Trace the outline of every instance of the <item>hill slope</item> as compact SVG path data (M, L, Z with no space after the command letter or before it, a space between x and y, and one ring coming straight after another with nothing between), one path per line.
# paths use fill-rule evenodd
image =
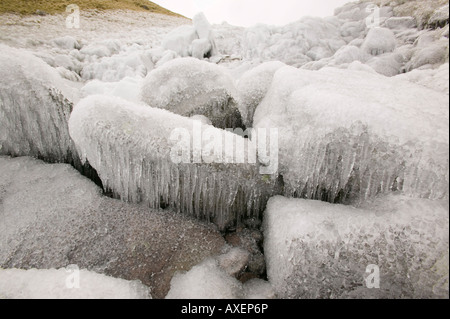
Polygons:
M79 6L81 10L97 9L98 10L126 10L143 11L181 17L182 16L166 9L148 0L66 0L2 0L0 3L0 13L16 13L24 15L34 14L38 11L50 14L64 13L67 6L71 4L75 4Z

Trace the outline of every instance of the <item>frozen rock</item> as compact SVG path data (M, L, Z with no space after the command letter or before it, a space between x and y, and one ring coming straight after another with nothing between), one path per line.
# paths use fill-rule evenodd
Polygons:
M417 27L417 23L414 17L392 17L388 19L387 19L385 23L387 28L394 30L410 29L415 28Z
M370 54L375 56L394 51L397 45L397 41L395 35L390 29L377 27L375 28L371 28L362 46L362 50Z
M102 196L101 189L66 164L45 164L40 161L25 157L13 159L0 157L0 268L39 269L57 269L71 265L76 265L80 268L127 280L139 280L152 289L153 298L162 298L167 294L173 274L179 270L188 270L206 258L220 254L225 243L219 232L209 225L203 224L169 211L155 211L142 206L129 204Z
M442 28L449 24L449 4L446 5L436 10L430 18L427 25L433 28Z
M419 298L448 298L449 264L448 260L449 242L449 201L436 201L413 199L400 196L382 198L362 209L320 202L277 197L270 199L265 216L265 249L269 281L280 298L332 299L339 298ZM378 283L376 278L377 270L379 271L379 289L369 289Z
M76 49L78 50L81 49L81 46L76 39L70 36L65 36L63 37L57 38L53 40L53 43L59 47L63 49L69 50Z
M192 57L201 60L210 56L211 56L212 47L211 42L207 39L197 39L192 42Z
M83 98L92 95L106 95L118 97L132 102L138 103L140 100L140 83L142 82L135 78L131 77L124 77L121 81L117 82L104 82L97 80L93 80L88 82L81 90L81 95Z
M217 261L213 259L209 259L194 267L188 273L178 273L173 277L170 290L165 299L239 299L243 297L242 284L234 278L230 276L218 266Z
M243 249L239 248L233 248L225 254L219 256L217 259L219 267L225 271L229 276L237 277L244 271L247 266L249 262L250 256L249 252Z
M184 58L171 61L152 71L145 79L142 86L142 101L153 107L167 110L180 115L189 117L193 115L203 115L210 119L214 126L221 128L230 128L243 127L242 122L242 118L237 106L237 93L233 79L229 76L224 68L210 63L192 58Z
M218 53L215 41L215 36L211 26L204 13L198 13L193 17L192 21L197 34L199 39L208 40L210 44L211 48L209 52L208 53L209 56L214 56L218 54Z
M350 63L356 61L365 62L367 59L367 54L364 53L361 49L357 47L352 45L348 45L348 46L343 47L336 52L333 57L334 62L338 65L346 63Z
M168 34L164 39L162 43L162 47L166 50L170 50L176 52L179 56L184 57L191 56L191 45L194 40L198 39L197 31L194 26L184 25L186 26L181 26L177 28Z
M246 299L257 299L261 300L270 299L276 299L276 295L272 286L269 282L259 279L252 279L244 284L244 294Z
M240 101L239 106L241 114L244 119L244 123L247 127L251 127L253 122L253 116L257 106L261 103L271 85L274 74L277 70L286 65L281 62L274 61L264 63L257 67L246 72L240 79L237 86L239 91Z
M394 53L389 53L383 55L374 57L367 62L366 64L375 70L378 73L390 77L400 74L402 70L403 64L403 59L401 55Z
M228 244L234 247L242 249L246 251L250 254L250 259L249 259L246 271L248 274L253 275L257 277L261 276L266 272L264 255L262 253L262 243L263 237L261 233L256 230L252 230L246 228L237 230L237 232L228 234L225 238Z
M171 207L177 211L196 218L213 222L223 230L249 219L261 220L261 215L267 201L273 192L276 177L261 175L264 170L256 162L256 149L253 143L237 134L218 129L164 110L131 103L121 99L104 96L90 96L77 104L70 118L70 133L82 155L97 169L105 188L112 190L115 195L123 200L137 203L143 202L152 208Z
M409 81L449 95L449 64L448 63L441 65L438 69L422 70L417 69L407 73L399 75L398 78L407 80Z
M186 273L178 273L173 277L170 290L165 299L275 299L275 295L274 290L268 282L258 279L251 280L243 284L222 270L215 259L208 259L196 266Z
M77 99L75 92L64 83L57 71L38 58L27 52L0 45L0 155L25 156L32 156L51 162L64 162L68 163L79 162L77 153L69 135L67 123L73 106L73 101Z
M449 54L449 44L448 39L442 39L425 45L419 43L413 56L406 66L407 71L417 69L426 65L432 65L430 66L440 65L448 62Z
M114 278L84 270L73 269L69 267L56 270L38 270L34 269L28 270L20 270L16 269L0 270L0 299L7 299L151 299L149 288L136 281L134 282Z
M282 177L286 196L344 203L351 201L363 201L378 194L399 191L412 196L434 199L448 198L449 193L448 180L448 128L449 106L448 96L396 78L389 78L365 72L329 68L313 71L284 67L276 72L271 86L265 98L255 111L254 128L279 128L279 173Z
M101 81L112 82L117 82L127 77L144 78L147 73L147 66L145 66L142 60L142 51L135 47L110 57L105 57L100 60L87 64L82 68L81 75L84 80L88 80L97 79Z
M193 120L201 122L204 125L212 125L212 122L206 117L202 115L192 115L194 116L189 117Z

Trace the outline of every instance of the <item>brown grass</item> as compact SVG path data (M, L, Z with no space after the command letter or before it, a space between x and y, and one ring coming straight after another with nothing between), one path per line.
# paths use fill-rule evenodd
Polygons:
M92 9L103 10L129 10L149 12L181 17L182 16L166 9L148 0L0 0L0 14L5 13L14 13L24 15L30 15L34 14L38 11L44 12L48 14L53 14L64 13L68 5L75 4L79 6L81 10L88 10Z

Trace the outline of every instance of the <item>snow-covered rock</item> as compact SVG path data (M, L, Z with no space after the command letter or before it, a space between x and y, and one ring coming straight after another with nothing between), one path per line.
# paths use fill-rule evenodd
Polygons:
M218 264L220 268L224 270L229 276L237 277L244 271L247 266L249 262L250 256L249 252L241 248L233 248L226 253L217 257Z
M140 102L140 89L141 81L133 77L126 77L118 82L103 82L99 80L94 80L87 82L85 86L81 90L81 96L84 98L91 95L106 95L118 97L136 103Z
M77 50L81 49L81 45L79 43L74 37L69 36L65 36L63 37L55 38L53 41L54 44L59 47L63 49L71 50L73 49L77 49Z
M165 38L162 43L162 47L166 50L170 50L176 52L179 56L183 57L187 57L191 55L191 44L194 40L198 39L198 36L195 27L187 25L185 25L177 28L169 33Z
M407 73L399 75L398 76L399 79L404 79L424 86L429 88L449 95L449 64L447 63L441 66L437 69L433 69L421 70L417 69Z
M214 56L218 54L217 47L215 41L215 36L211 25L207 19L204 13L200 12L193 17L192 21L199 39L208 41L210 46L210 50L205 52L205 56Z
M273 192L276 177L260 175L263 170L256 163L256 150L254 144L240 136L169 112L164 110L128 102L119 98L104 96L90 96L76 105L69 122L70 134L84 158L88 160L97 170L105 188L112 190L115 195L125 201L145 203L152 208L170 207L187 215L214 222L222 230L251 218L261 221L261 214L268 199Z
M107 299L151 299L150 289L137 281L133 282L110 277L85 270L72 269L69 267L56 270L38 270L34 269L28 270L20 270L16 269L0 270L0 299Z
M250 70L243 74L238 83L237 86L239 93L239 108L244 120L244 124L248 127L252 127L253 120L253 116L257 106L261 103L271 85L274 74L277 70L285 65L284 63L276 61L264 63Z
M171 61L152 71L143 82L141 94L143 101L152 107L169 110L174 113L184 116L203 115L210 119L213 125L220 128L233 128L242 127L242 118L237 106L237 91L235 87L233 79L227 73L226 69L217 65L191 58L184 58Z
M178 273L173 277L170 290L165 299L275 299L275 293L270 283L259 279L253 279L244 284L240 282L233 277L227 274L219 265L216 259L211 258L194 267L188 273Z
M265 215L265 250L269 280L280 298L435 298L448 298L449 294L449 201L436 201L412 199L400 196L391 196L387 198L382 198L362 209L313 201L275 197L270 200Z
M100 188L66 164L46 164L40 161L25 157L13 159L0 157L0 268L9 269L15 268L22 269L57 269L71 265L106 275L129 280L139 280L149 287L154 298L163 298L169 290L171 278L176 271L188 270L206 258L220 254L225 243L219 232L214 228L170 211L155 211L139 205L128 204L103 196ZM81 286L88 277L83 278L83 271L81 275Z
M394 33L390 29L377 27L375 28L371 28L368 33L362 46L362 50L370 54L375 56L394 51L397 45L397 41Z
M0 45L0 155L27 156L32 156L52 162L63 162L70 163L79 161L76 151L69 135L67 123L73 106L73 102L77 99L76 92L67 86L56 70L51 67L41 60L25 50L20 50Z
M428 26L432 27L433 28L441 28L449 24L449 4L443 6L435 11L428 21Z
M437 41L434 41L430 43L422 43L418 42L414 53L410 61L406 65L407 71L411 71L415 69L421 68L428 66L429 69L443 64L448 63L449 55L449 40L444 38Z
M301 70L286 66L276 72L271 86L265 98L255 111L254 128L279 128L279 172L284 182L284 195L335 202L360 201L381 193L400 191L412 196L435 199L448 198L449 194L448 180L449 142L448 132L449 106L448 95L424 88L396 78L390 78L365 72L329 68L318 71Z
M242 284L236 279L228 274L218 266L218 262L214 259L209 259L194 267L188 273L176 273L171 282L171 288L165 299L241 299L243 294L242 289Z
M394 30L410 29L418 27L417 26L417 22L414 17L393 17L388 19L385 23L387 28Z

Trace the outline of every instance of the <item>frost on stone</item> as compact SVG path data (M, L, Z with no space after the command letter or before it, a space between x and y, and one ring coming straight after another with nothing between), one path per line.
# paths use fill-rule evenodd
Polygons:
M449 103L447 95L395 78L388 78L366 72L329 68L318 71L299 70L291 67L284 67L276 72L271 87L262 103L258 106L254 118L254 128L279 128L279 171L284 183L283 193L289 197L296 197L343 203L365 200L378 194L400 191L411 196L434 199L449 198L448 135Z
M51 162L64 162L68 163L79 162L77 153L69 135L67 123L72 109L75 96L74 92L66 86L57 71L38 58L27 52L0 45L0 155L31 156Z
M236 279L229 275L219 267L217 261L214 259L209 259L196 266L186 273L179 273L174 276L171 283L171 288L165 299L242 299L242 284Z
M240 282L235 278L227 274L219 265L216 259L210 258L192 268L189 272L183 273L178 273L173 277L170 290L165 299L275 299L275 293L270 283L259 279L254 279L244 284Z
M362 50L374 56L380 55L386 53L394 51L397 45L397 41L394 33L390 29L377 27L375 28L371 28L362 46Z
M192 58L184 58L171 61L154 70L147 76L142 85L141 94L143 102L147 103L149 106L167 110L180 115L189 117L193 115L203 115L210 119L213 125L220 128L242 128L242 117L237 106L237 91L235 87L233 79L227 73L226 69L210 63Z
M75 108L69 121L70 133L80 152L97 170L105 188L112 190L115 195L123 200L136 203L143 202L152 208L170 207L177 211L196 218L213 222L222 230L248 219L260 220L265 204L273 191L275 180L270 176L260 175L260 171L256 162L253 144L239 135L218 129L208 125L204 126L199 122L163 110L135 104L116 98L104 96L91 96L81 101Z
M430 69L448 62L449 60L449 43L448 39L443 38L428 44L428 41L423 41L426 43L421 44L419 40L418 43L417 41L414 53L410 61L406 65L406 70L409 71L420 68L426 68Z
M363 209L312 201L274 197L269 201L264 223L265 235L265 250L269 281L280 298L332 299L341 298L414 298L449 298L449 201L434 201L409 198L391 195L386 198L380 198ZM372 285L377 283L375 270L379 268L379 289Z
M254 113L256 108L262 101L271 85L273 77L276 71L286 65L280 62L275 61L273 62L266 62L244 73L237 85L239 93L239 106L244 122L247 127L252 127Z
M137 281L128 281L121 279L117 279L85 270L73 269L69 267L60 269L42 270L33 269L29 270L10 269L4 270L0 269L0 299L108 299L151 299L150 289Z
M170 211L156 211L144 206L129 204L103 196L100 188L66 164L46 164L38 160L26 157L14 158L0 157L0 268L7 269L57 269L76 264L80 268L118 278L129 280L139 280L150 288L153 298L163 298L169 290L171 278L176 271L188 270L207 258L221 253L225 242L219 232L212 227ZM84 285L82 274L81 284Z
M161 46L166 50L175 51L180 57L193 57L201 60L218 55L217 44L216 46L215 37L212 27L203 13L198 13L192 18L193 24L192 26L186 25L181 26L170 32L164 39Z
M447 63L442 65L437 69L431 69L423 70L417 69L407 73L403 74L397 76L398 78L410 81L421 85L426 87L449 95L449 64Z

